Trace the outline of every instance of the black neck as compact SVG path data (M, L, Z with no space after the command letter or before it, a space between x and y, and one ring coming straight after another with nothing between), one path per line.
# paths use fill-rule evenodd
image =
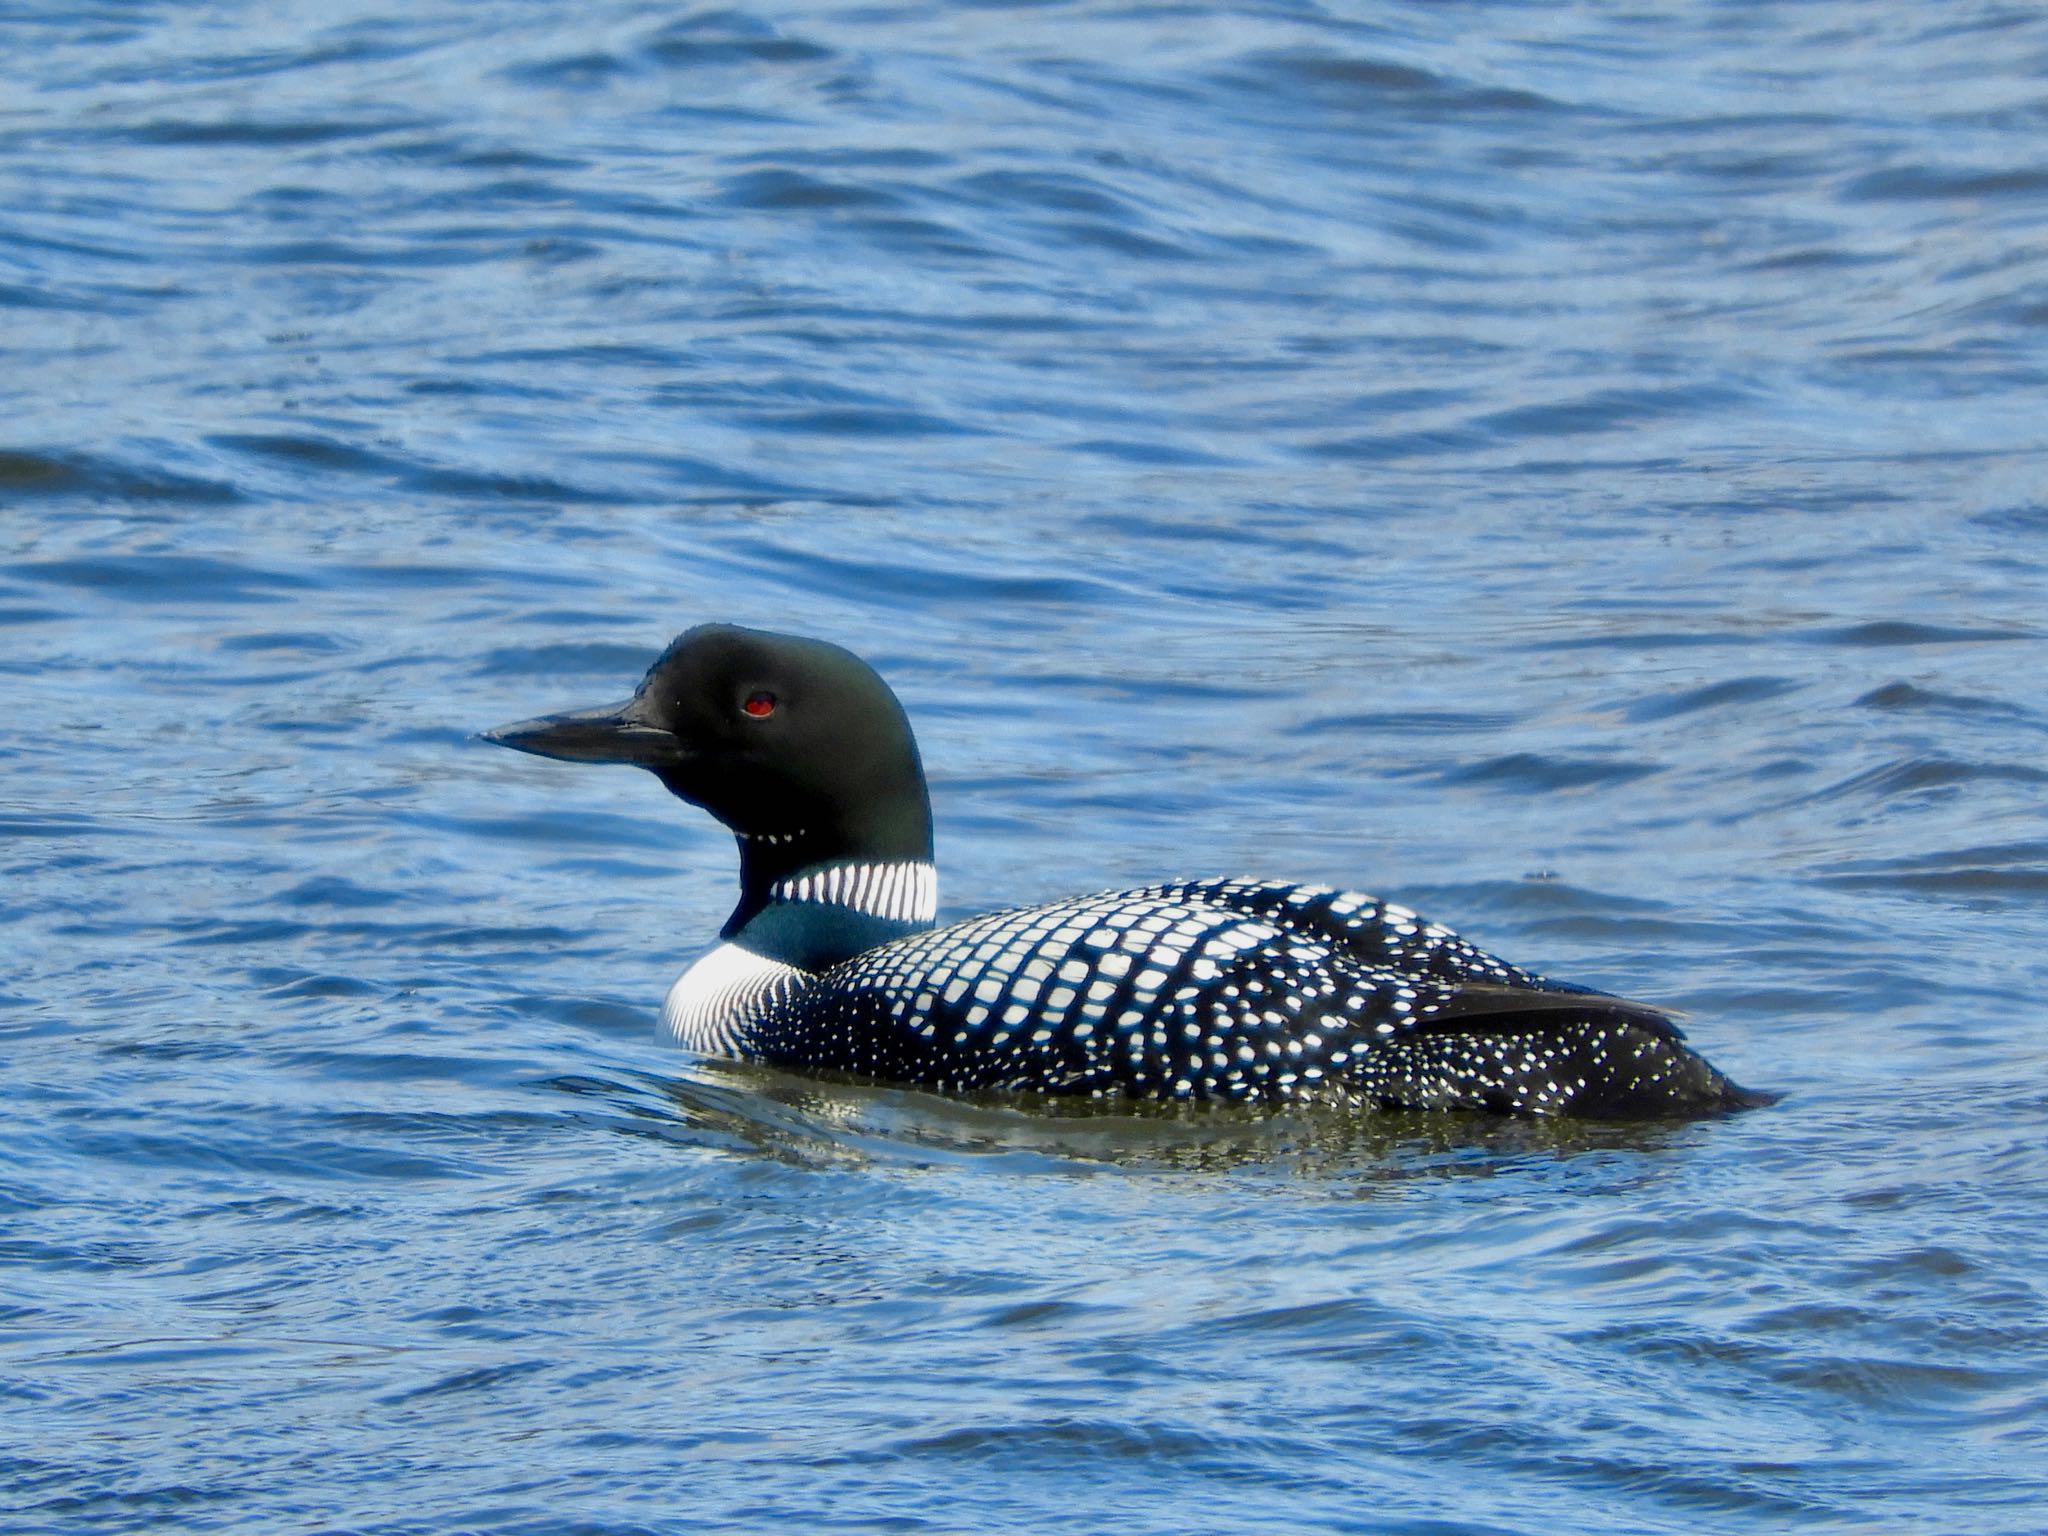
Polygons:
M928 922L881 917L849 907L808 902L774 901L740 927L724 935L755 953L807 971L819 972L886 942L930 927Z
M740 901L721 930L721 938L729 939L771 903L770 887L829 856L819 851L822 840L810 830L800 829L770 838L736 834L740 856Z
M838 863L896 864L933 862L933 843L928 800L920 778L914 796L905 796L895 807L864 807L857 827L833 822L827 813L779 834L736 834L740 853L740 900L721 930L721 937L730 940L772 904L774 885L810 870Z

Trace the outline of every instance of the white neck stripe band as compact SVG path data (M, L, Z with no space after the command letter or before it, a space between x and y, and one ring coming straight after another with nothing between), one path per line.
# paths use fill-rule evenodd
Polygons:
M921 862L837 865L784 879L769 887L770 898L786 901L809 901L846 907L870 915L896 921L934 922L937 912L937 876L932 865Z

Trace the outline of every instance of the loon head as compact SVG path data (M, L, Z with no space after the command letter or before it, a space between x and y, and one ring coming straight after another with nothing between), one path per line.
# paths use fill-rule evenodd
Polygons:
M931 818L924 774L907 717L892 691L873 669L845 649L823 641L725 625L703 625L679 635L652 665L631 698L621 703L530 719L485 733L484 740L565 761L630 764L651 770L673 794L710 812L740 839L742 900L725 929L728 937L769 904L772 887L811 868L835 864L929 864L932 856Z

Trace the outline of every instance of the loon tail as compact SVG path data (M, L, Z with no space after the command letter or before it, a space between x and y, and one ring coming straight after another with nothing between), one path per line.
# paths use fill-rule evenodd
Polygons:
M1648 1005L1595 992L1537 990L1473 982L1457 988L1438 1009L1419 1021L1408 1042L1421 1059L1441 1059L1447 1052L1480 1068L1457 1103L1431 1106L1492 1110L1532 1109L1589 1118L1624 1120L1713 1116L1776 1103L1778 1095L1739 1087L1684 1043L1683 1033L1667 1013Z

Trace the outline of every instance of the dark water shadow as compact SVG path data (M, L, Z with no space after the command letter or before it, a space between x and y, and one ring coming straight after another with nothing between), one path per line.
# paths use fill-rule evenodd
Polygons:
M1488 1175L1508 1167L1602 1152L1654 1153L1689 1141L1701 1134L1698 1122L1616 1123L1442 1112L1380 1111L1331 1105L1280 1106L1081 1099L1041 1094L994 1093L954 1096L824 1074L802 1075L754 1063L700 1060L679 1077L646 1081L687 1124L755 1155L804 1166L974 1164L1013 1173L1134 1173L1267 1171L1313 1179L1403 1181L1418 1177Z

